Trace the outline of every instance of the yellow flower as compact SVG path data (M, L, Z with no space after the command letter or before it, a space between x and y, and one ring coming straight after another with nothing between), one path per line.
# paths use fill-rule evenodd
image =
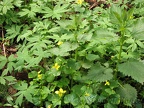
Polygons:
M38 74L38 79L42 79L42 75L40 74Z
M41 71L39 71L37 77L39 78L37 79L42 79L42 76Z
M107 81L106 80L105 85L110 85L110 83L111 82Z
M56 64L52 67L55 68L57 70L61 67L57 64L59 63L54 63Z
M85 0L77 0L77 2L76 3L81 5L84 1Z
M66 90L64 90L61 88L57 91L54 92L59 95L61 98L63 94L66 93Z
M60 45L64 43L61 41L60 41L56 44L60 46Z
M52 107L52 103L51 105L48 105L47 108L51 108Z
M129 19L133 19L133 16L130 16Z
M85 95L86 96L90 96L90 94L86 92Z

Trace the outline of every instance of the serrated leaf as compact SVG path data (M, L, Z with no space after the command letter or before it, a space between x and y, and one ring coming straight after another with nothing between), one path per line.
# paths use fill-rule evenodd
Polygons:
M20 105L21 106L23 99L23 94L22 94L18 96L15 102L17 104L15 105Z
M92 37L92 34L88 33L90 34L82 34L78 35L77 40L78 38L78 42L83 42L90 41Z
M143 42L142 42L138 40L136 42L138 45L139 46L142 48L144 48L144 46Z
M117 37L119 36L114 33L110 31L103 29L100 30L99 29L96 33L97 37L96 35L95 39L100 41L100 42L104 44L109 43L115 41L117 41L119 37Z
M14 5L18 7L21 7L21 5L23 1L19 0L14 0Z
M31 93L29 93L28 91L24 93L25 98L30 102L34 102L31 100L33 99Z
M0 56L0 69L4 68L4 66L5 66L7 62L7 58L4 56Z
M143 83L144 81L144 64L143 63L136 60L132 60L134 61L128 61L124 63L118 65L118 70L122 73L127 76L131 76L132 78L138 82Z
M0 84L1 84L5 85L6 81L5 81L4 77L0 76Z
M123 87L119 87L116 92L119 94L121 99L125 105L130 106L136 101L137 97L137 90L135 88L128 84L124 84L126 85L123 85Z
M82 78L84 79L93 80L99 82L104 82L104 81L112 79L113 76L112 71L113 73L112 69L108 68L106 68L102 66L99 64L95 64L95 65L91 67L87 75Z
M7 60L0 62L0 69L4 68L5 64L6 66Z
M135 23L134 23L131 35L135 38L140 40L144 40L144 19L140 20L139 20Z
M8 69L4 69L4 70L1 75L2 76L3 76L7 75L8 71Z

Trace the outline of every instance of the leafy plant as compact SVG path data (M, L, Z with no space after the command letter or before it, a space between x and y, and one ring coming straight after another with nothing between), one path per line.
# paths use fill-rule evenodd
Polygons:
M96 2L89 7L88 3L81 0L76 1L74 0L23 0L25 1L17 0L6 0L0 2L0 27L1 39L0 46L1 50L0 51L0 84L10 86L17 92L7 95L7 102L2 104L3 106L24 107L32 105L32 107L39 107L56 108L54 107L64 108L68 107L73 108L100 108L137 107L137 105L142 106L144 74L143 53L144 44L143 41L143 31L144 22L142 8L143 2L139 0L131 1L131 3L126 0L113 2L112 0L101 2Z

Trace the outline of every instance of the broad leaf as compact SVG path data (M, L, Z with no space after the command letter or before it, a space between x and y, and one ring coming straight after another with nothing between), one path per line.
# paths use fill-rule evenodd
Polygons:
M113 73L112 69L108 68L106 68L102 66L99 64L94 64L96 65L92 66L87 75L83 77L83 79L94 80L94 81L103 82L107 80L113 79L112 78L113 76L112 71Z
M64 97L64 103L66 103L66 104L70 103L74 106L78 105L79 103L79 98L75 95L77 94L72 93L74 94L69 94Z
M133 26L132 32L131 35L135 38L140 40L144 40L144 19L140 20L138 20Z
M117 106L113 104L109 103L105 104L104 103L104 108L117 108Z
M104 29L100 29L102 30L99 30L96 32L97 36L96 36L94 41L97 40L103 44L109 43L115 41L117 41L119 37L117 37L119 36L114 33L110 31Z
M137 92L135 88L128 84L126 84L122 87L119 87L117 91L116 91L119 95L120 93L120 97L124 104L128 106L130 106L136 101L137 97Z
M123 74L127 76L131 76L132 78L138 82L143 83L144 81L144 64L141 62L135 60L133 61L128 61L124 63L118 65L118 70L123 73Z

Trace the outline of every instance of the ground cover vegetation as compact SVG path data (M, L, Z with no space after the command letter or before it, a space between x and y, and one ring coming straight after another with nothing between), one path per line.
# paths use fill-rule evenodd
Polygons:
M144 85L143 87L144 79L144 35L144 0L103 0L99 1L93 0L85 0L87 1L80 0L74 1L76 0L1 0L0 3L0 106L12 108L93 108L142 108L144 99Z

